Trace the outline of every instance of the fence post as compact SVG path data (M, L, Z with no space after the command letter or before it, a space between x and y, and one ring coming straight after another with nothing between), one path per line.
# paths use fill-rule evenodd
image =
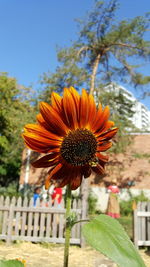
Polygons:
M138 247L138 215L137 214L138 210L136 208L133 212L133 230L134 228L133 236L134 244L137 249Z
M86 220L87 218L88 204L89 188L89 179L83 179L81 187L81 218L82 220ZM85 247L85 240L82 234L81 232L81 243L80 241L81 247ZM81 223L81 228L82 226L83 225L85 224L83 223Z
M10 206L9 210L8 225L7 240L7 244L9 245L11 243L12 235L13 219L14 211L14 205L15 199Z

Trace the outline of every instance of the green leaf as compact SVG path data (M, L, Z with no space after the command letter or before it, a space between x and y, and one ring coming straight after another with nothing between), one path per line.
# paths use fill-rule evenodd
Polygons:
M9 260L7 261L0 261L0 267L24 267L24 265L21 261L15 260Z
M126 266L131 267L145 267L145 265L137 250L131 241L123 228L117 220L110 217L111 216L103 215L99 215L90 222L84 225L82 229L83 233L84 236L87 242L88 243L94 248L111 259L119 265L117 266L124 267Z

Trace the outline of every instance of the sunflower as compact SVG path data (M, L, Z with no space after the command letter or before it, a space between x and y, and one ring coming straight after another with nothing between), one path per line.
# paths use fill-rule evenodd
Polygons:
M101 153L110 148L112 144L110 140L116 133L118 129L113 127L114 123L108 120L109 116L109 107L107 106L103 109L100 103L97 109L93 96L87 93L84 88L80 97L79 93L72 87L69 88L64 88L64 92L63 97L54 92L51 94L51 105L44 102L40 102L40 114L37 115L37 124L29 124L25 126L23 136L25 142L28 148L40 153L46 153L46 155L32 163L34 167L39 168L50 167L50 169L45 180L45 187L48 188L52 181L56 180L60 188L70 183L70 188L73 190L77 189L80 185L83 177L85 178L89 177L92 171L98 174L104 174L104 166L108 160L108 156Z

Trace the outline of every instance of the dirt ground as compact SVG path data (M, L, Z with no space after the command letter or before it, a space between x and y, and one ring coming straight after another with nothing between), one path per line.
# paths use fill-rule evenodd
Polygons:
M8 247L5 242L0 242L0 259L11 259L20 258L26 260L27 267L63 267L63 245L39 244L35 244L27 242L13 244ZM70 246L69 267L92 267L111 266L115 267L116 265L107 260L107 258L102 255L98 252L88 247L84 248L85 249L78 247L74 246ZM150 253L143 250L139 250L141 255L144 260L147 267L150 267Z

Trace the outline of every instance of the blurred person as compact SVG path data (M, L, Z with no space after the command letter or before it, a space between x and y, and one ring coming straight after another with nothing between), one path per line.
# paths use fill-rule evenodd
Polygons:
M53 185L52 193L51 191L52 202L52 206L53 204L54 206L55 200L58 205L59 208L62 200L62 188L59 188L57 182L54 181L52 187Z
M118 199L118 195L120 192L120 191L117 185L117 181L118 180L114 179L113 178L112 183L107 189L108 194L109 193L108 205L106 214L114 218L120 218L120 208Z
M34 190L33 201L33 205L36 206L37 199L40 198L41 188L40 187L36 187Z

